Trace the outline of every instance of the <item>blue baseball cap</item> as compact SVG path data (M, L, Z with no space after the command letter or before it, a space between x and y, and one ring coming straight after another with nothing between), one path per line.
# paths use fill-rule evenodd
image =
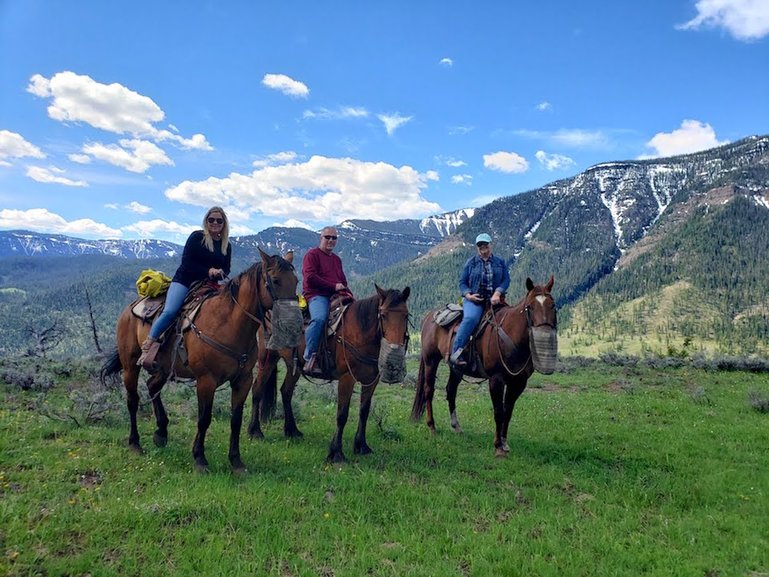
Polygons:
M491 239L490 235L489 235L485 233L482 233L477 236L475 240L475 244L477 245L484 242L487 243L491 243L492 239Z

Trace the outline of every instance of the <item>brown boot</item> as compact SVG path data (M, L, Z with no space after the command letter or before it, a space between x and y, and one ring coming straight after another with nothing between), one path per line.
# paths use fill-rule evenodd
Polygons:
M309 377L321 378L323 377L323 373L318 360L317 355L313 353L310 358L305 364L303 370L305 375Z
M149 371L155 368L155 359L160 347L160 342L149 335L142 344L141 347L142 352L141 355L137 361L137 365L142 367Z

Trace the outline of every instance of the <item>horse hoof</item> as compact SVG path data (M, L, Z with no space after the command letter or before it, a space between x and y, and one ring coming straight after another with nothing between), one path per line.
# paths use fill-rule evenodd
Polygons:
M209 472L209 468L207 463L195 463L195 469L197 473L202 474L206 474Z
M163 436L157 433L156 432L153 436L154 445L161 448L166 446L168 441L168 437L167 436Z
M264 434L260 431L249 431L248 434L250 439L255 440L263 440L264 438Z
M509 455L508 454L503 448L500 447L495 450L495 458L505 458Z
M452 428L455 433L462 434L463 432L463 430L460 425L456 424L458 425L454 426L452 424Z
M347 461L346 457L342 454L341 453L337 454L329 454L326 460L328 463L337 464L341 464L346 462Z
M243 465L236 467L232 466L232 472L233 476L238 477L244 477L246 476L248 472L247 468Z
M295 439L300 439L304 437L303 433L297 429L293 431L289 431L285 432L285 436L286 438Z
M143 455L144 451L142 447L138 444L130 443L129 441L128 447L131 452L137 455Z

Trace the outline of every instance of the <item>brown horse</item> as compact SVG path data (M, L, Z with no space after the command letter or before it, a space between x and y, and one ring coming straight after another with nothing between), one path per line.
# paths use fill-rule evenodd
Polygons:
M496 426L494 442L496 456L503 457L510 451L507 441L508 428L516 401L525 389L528 380L535 369L545 374L553 373L557 352L557 324L555 303L551 295L554 280L552 276L545 286L536 286L527 278L526 283L527 295L514 306L501 305L483 317L489 320L471 353L477 356L464 372L469 376L489 379L489 388ZM436 432L432 406L437 370L440 360L448 360L454 329L459 321L445 328L435 323L432 310L423 319L421 334L421 354L416 393L412 409L412 418L417 421L427 409L427 424L432 433ZM452 429L462 432L456 414L456 393L463 374L452 369L446 386Z
M185 378L195 378L198 401L197 433L192 450L196 468L203 473L208 467L204 446L206 433L211 421L216 388L228 381L231 387L231 411L229 459L234 472L244 472L245 468L240 455L239 443L244 403L250 387L252 370L256 360L256 335L258 326L264 322L264 314L280 299L296 299L297 277L290 262L277 255L269 256L260 249L261 260L225 284L218 293L203 302L190 330L183 333L183 343L187 358L185 364L174 347L176 339L171 334L157 356L157 368L146 381L157 422L153 440L157 446L165 446L168 438L168 418L160 396L162 388L171 374ZM149 332L150 325L132 314L133 303L124 309L117 322L117 347L101 369L102 382L122 371L130 419L129 448L142 452L137 425L137 411L139 403L138 382L140 368L136 364L141 352L140 346Z
M351 399L356 381L362 384L358 426L353 445L355 454L368 454L372 452L366 441L366 426L371 407L372 397L378 382L398 382L405 377L405 350L408 339L408 312L406 301L410 292L409 286L402 291L393 289L385 290L375 285L376 295L355 301L346 308L334 335L327 336L326 345L334 361L334 368L331 377L338 380L336 430L331 440L327 462L344 462L346 458L343 451L343 433L348 417ZM302 338L300 346L273 351L260 346L258 371L253 383L252 404L252 417L248 432L252 438L263 438L259 419L270 417L276 401L277 369L278 359L283 358L287 368L281 391L284 413L284 432L287 437L301 437L303 433L297 428L291 405L294 389L301 373L298 365L303 365L302 351L304 343Z

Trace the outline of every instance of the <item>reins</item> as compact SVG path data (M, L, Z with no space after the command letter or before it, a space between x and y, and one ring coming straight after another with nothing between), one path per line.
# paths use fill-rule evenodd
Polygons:
M496 322L496 316L492 311L490 322L497 331L497 337L495 340L497 347L497 351L502 365L509 375L514 377L519 375L524 371L531 359L531 351L529 347L529 355L519 370L515 371L511 370L505 361L505 357L502 351L500 340L505 340L512 345L512 341L501 326L503 322L510 310L506 310L500 322ZM528 304L524 310L528 310Z
M341 335L344 330L346 311L344 311L341 318L339 331L335 339L342 345L342 355L348 371L353 378L355 382L360 382L363 388L369 387L375 385L378 381L382 372L378 369L373 380L367 384L364 383L357 378L354 373L347 357L347 350L350 349L357 360L362 363L371 366L378 366L378 359L371 357L364 357L352 344L347 342ZM378 315L377 337L381 334L381 309Z

